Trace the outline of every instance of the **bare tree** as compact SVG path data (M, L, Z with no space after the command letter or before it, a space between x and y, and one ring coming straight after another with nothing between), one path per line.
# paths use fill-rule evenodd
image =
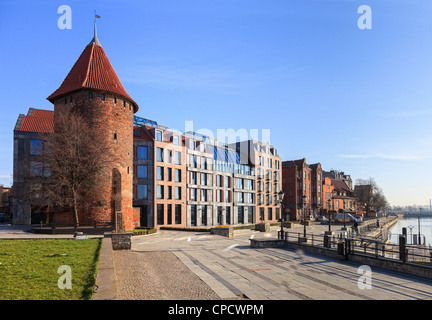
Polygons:
M378 212L384 209L389 205L386 199L382 189L379 187L374 178L371 177L367 179L357 179L354 190L355 195L360 206L365 206L366 211L373 209Z
M83 117L75 113L71 113L67 115L56 115L55 132L47 136L41 155L41 161L29 163L30 174L27 180L30 187L32 202L47 206L61 208L69 210L73 216L74 225L79 225L79 210L85 210L94 205L98 191L94 187L102 179L109 179L111 170L114 166L115 158L112 146L100 135L91 134L90 125Z

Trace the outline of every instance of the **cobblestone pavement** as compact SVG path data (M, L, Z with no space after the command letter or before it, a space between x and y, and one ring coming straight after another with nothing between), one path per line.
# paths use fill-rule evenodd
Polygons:
M347 299L351 300L366 299L388 300L393 299L432 299L432 281L379 269L372 269L371 289L361 289L358 282L363 273L358 272L359 265L354 263L287 249L275 248L260 249L250 248L248 240L252 237L264 237L263 233L249 231L230 239L206 233L171 231L161 231L157 234L133 237L132 251L127 252L115 251L114 258L120 299L247 299L258 300L275 299L292 300L325 299L338 300ZM323 233L325 226L308 227L308 232ZM276 237L276 230L267 236Z
M118 299L135 300L173 300L177 299L184 300L215 300L219 298L213 290L179 260L175 255L170 252L165 251L147 252L125 251L114 251L114 263L116 267L117 289Z

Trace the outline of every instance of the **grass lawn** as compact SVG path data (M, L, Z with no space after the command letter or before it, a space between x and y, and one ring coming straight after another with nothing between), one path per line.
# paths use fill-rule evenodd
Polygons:
M92 299L102 239L87 239L83 240L67 239L34 239L30 240L0 240L0 300L13 300L17 299L28 300L88 300ZM65 265L71 267L72 289L59 289L58 281L65 273L58 273L59 267Z

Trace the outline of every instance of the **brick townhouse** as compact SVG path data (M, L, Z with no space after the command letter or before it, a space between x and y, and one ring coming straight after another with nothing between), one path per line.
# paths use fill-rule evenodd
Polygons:
M285 161L282 164L282 183L285 194L284 202L284 210L291 220L300 220L304 218L317 217L321 212L323 206L322 187L323 180L321 164L319 163L309 165L306 163L306 159L304 159Z

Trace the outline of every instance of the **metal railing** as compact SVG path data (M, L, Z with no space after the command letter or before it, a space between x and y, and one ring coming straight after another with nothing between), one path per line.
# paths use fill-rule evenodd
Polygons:
M382 258L406 262L418 263L421 264L432 265L432 247L428 246L412 245L399 245L383 242L378 238L362 236L358 236L352 233L343 235L307 234L305 239L303 232L284 231L282 236L278 230L278 238L288 242L330 250L336 251L341 255L355 254L364 255L375 258Z

